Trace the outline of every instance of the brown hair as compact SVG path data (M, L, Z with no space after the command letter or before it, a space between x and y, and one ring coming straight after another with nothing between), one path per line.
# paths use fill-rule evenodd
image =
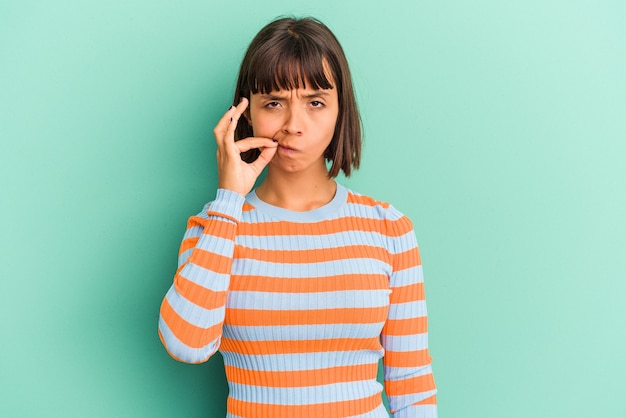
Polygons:
M281 18L270 23L259 32L252 41L241 64L233 104L238 104L243 96L250 99L250 95L258 93L266 94L273 91L303 88L322 89L337 88L339 111L333 137L324 155L327 161L333 161L328 176L334 179L341 169L346 176L359 167L361 150L361 124L352 84L348 63L342 48L335 36L324 24L314 18ZM253 136L252 127L242 117L236 129L235 140ZM252 150L242 154L242 158L248 162L254 161L259 155L259 150Z

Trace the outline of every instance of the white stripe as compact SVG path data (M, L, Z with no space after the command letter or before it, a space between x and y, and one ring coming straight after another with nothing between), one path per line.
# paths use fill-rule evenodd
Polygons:
M416 350L425 350L428 346L428 333L421 333L419 334L400 336L394 336L382 335L381 337L383 345L387 351L402 352L408 352Z
M407 408L403 410L398 411L393 414L394 418L438 418L437 405L416 405Z
M270 276L280 278L314 278L350 274L391 274L391 266L388 264L376 259L366 258L353 258L355 259L340 260L316 263L285 264L268 262L248 259L237 259L233 261L232 275L257 275Z
M403 216L396 211L390 211L384 208L380 205L373 206L356 203L347 203L341 207L341 210L330 216L324 218L322 222L332 221L348 217L353 217L362 218L366 220L385 220L386 218L393 221ZM262 210L253 209L242 213L242 222L248 223L273 222L276 218L269 216ZM310 222L320 222L308 220Z
M195 225L187 229L183 238L183 241L187 239L190 239L199 237L203 233L204 227L199 225Z
M190 248L181 253L180 254L178 260L179 266L186 262L189 258L196 247L209 253L210 253L229 258L233 257L234 248L234 244L232 241L217 237L211 237L208 241L206 238L202 244L199 240L195 247ZM210 240L214 240L214 242L210 242ZM206 247L210 244L210 248Z
M391 305L388 317L390 319L398 320L403 319L408 319L418 317L423 317L427 316L426 302L423 300L411 302L395 304Z
M223 329L224 337L239 341L284 341L295 340L300 341L344 338L355 339L376 338L380 335L384 322L379 323L363 324L353 325L355 324L323 324L319 325L251 326L236 326L224 324Z
M388 289L374 289L370 290L353 290L307 293L282 293L246 291L229 291L228 307L236 309L248 309L252 308L260 310L311 310L339 308L370 308L387 306L389 302L388 295L392 292Z
M202 236L198 241L196 247L208 252L228 257L232 257L235 245L233 241L231 240L215 236Z
M227 274L218 274L201 266L193 264L187 264L180 272L180 276L202 287L215 292L222 292L227 290L230 282L230 276Z
M349 365L365 365L377 363L383 356L382 348L378 350L338 351L307 353L252 355L242 356L238 353L220 350L225 364L236 367L252 369L260 371L296 371L320 369Z
M261 387L229 382L230 396L241 401L269 404L292 405L307 405L354 400L356 395L360 398L366 398L382 391L382 385L374 379L362 381L338 383L318 386L290 387Z
M394 206L390 205L387 210L386 217L388 219L392 221L395 221L405 216L400 212Z
M172 286L166 295L166 298L175 312L186 321L195 326L200 328L207 329L223 321L225 313L225 307L223 306L209 310L194 304L175 291Z
M178 266L180 266L184 264L188 259L193 251L193 248L191 248L181 253L180 254L178 260Z
M295 235L263 236L265 237L239 235L236 239L236 244L244 247L271 250L301 250L322 249L338 247L351 246L357 243L360 245L369 245L384 248L387 242L387 237L377 232L355 231L347 231L333 234L308 236L306 235Z
M420 392L406 395L398 396L388 396L389 403L391 409L398 409L403 406L406 406L414 404L430 397L436 394L436 390L430 390L432 391ZM406 412L415 412L415 409L410 409ZM410 416L414 417L415 415L410 414L408 415L402 415L406 417Z
M393 247L388 250L395 254L402 253L417 247L416 239L413 231L411 230L403 235L396 237L390 237L389 240Z
M179 340L172 332L161 316L159 319L159 328L167 349L171 354L182 361L189 363L198 363L206 361L209 357L215 353L219 344L219 339L211 342L205 346L197 349L189 347Z
M400 287L414 284L423 282L423 270L421 265L417 265L401 271L394 273L391 279L390 284L391 287Z

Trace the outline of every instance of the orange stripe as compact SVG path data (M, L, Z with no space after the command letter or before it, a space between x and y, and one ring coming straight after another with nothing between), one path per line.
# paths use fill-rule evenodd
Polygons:
M197 216L191 216L188 220L187 225L187 229L189 229L196 226L205 227L207 223L207 219L201 217L196 215Z
M419 334L427 332L427 319L426 315L421 317L403 319L388 319L382 331L383 334L391 336L401 336Z
M417 392L424 392L433 390L436 388L433 376L430 372L429 374L424 375L402 380L391 380L385 381L385 386L388 396L398 396L410 394Z
M208 309L214 309L215 307L224 306L226 302L227 292L224 291L216 292L199 285L179 275L177 275L174 280L175 289L178 291L181 296L198 306Z
M192 227L199 226L203 228L202 234L209 234L213 237L224 238L222 239L230 240L234 239L235 233L235 226L232 222L215 219L210 221L210 224L206 219L198 218L204 222L191 221L190 219L188 229ZM187 250L196 246L200 237L198 236L184 239L181 244L179 254Z
M228 382L250 385L252 381L255 386L282 387L287 388L316 386L344 382L355 382L359 381L372 380L376 378L378 367L377 363L362 365L342 366L310 370L286 371L262 371L239 368L232 366L224 365Z
M229 289L232 291L250 291L284 293L305 293L352 290L388 289L389 277L383 274L348 274L344 275L339 275L315 278L279 278L263 276L247 276L235 275L231 276L231 283Z
M316 223L295 223L283 221L276 222L256 223L239 222L237 229L238 235L259 236L278 236L282 235L289 236L298 235L315 236L345 232L347 230L355 230L367 232L378 232L385 231L387 236L394 237L404 235L407 231L387 228L387 221L379 219L371 219L356 216L352 217L343 217L338 219L323 221Z
M405 286L391 288L392 292L390 296L390 303L394 304L411 302L425 300L424 284L421 282Z
M225 322L229 325L238 326L268 326L291 325L336 324L366 324L384 322L386 318L388 310L387 306L380 307L352 308L337 308L321 309L299 310L273 310L241 309L231 308L227 309Z
M391 367L421 367L430 364L432 360L427 349L422 350L418 350L406 352L386 351L384 357L384 364Z
M347 201L348 203L357 204L368 206L380 206L385 209L389 207L389 203L378 201L370 197L361 195L357 195L352 193L348 193L348 197Z
M230 414L243 417L321 417L362 415L372 411L379 407L382 402L380 392L367 398L347 401L317 404L307 405L284 405L253 403L239 400L228 397L227 409Z
M393 258L393 268L394 272L402 271L403 270L420 265L421 265L421 260L419 251L417 247L416 247L404 252L396 254Z
M235 257L277 263L294 263L296 264L325 262L358 258L373 258L390 264L390 255L385 249L378 247L363 245L353 245L355 246L299 250L270 250L246 248L241 246L236 246L235 251Z
M242 207L242 212L247 212L255 209L255 207L250 204L246 202L245 202Z
M382 348L377 338L369 338L361 339L353 338L313 340L285 340L271 341L267 340L259 341L240 341L222 337L221 344L221 351L235 352L247 355L284 354L293 354L319 352L333 352L363 350L378 350Z
M194 237L192 238L188 238L183 240L180 247L179 254L179 255L188 250L196 246L197 242L199 241L199 237Z
M403 235L412 231L413 229L413 225L410 219L405 216L403 216L395 220L388 220L388 228L393 230L399 235Z
M230 274L232 267L232 258L211 252L196 248L189 258L188 262L205 268L219 274Z
M192 348L202 348L214 340L220 335L222 323L206 328L207 329L198 327L188 322L178 315L171 306L166 298L162 302L160 313L163 319L174 335L184 344Z
M187 229L198 226L203 228L203 233L207 233L207 229L210 229L210 235L217 236L228 239L232 238L236 229L236 224L229 220L223 220L218 218L214 218L210 220L197 216L191 216L187 223ZM210 214L209 210L208 214Z

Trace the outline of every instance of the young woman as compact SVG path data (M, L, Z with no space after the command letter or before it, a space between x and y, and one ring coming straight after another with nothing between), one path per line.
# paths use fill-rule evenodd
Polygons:
M427 344L427 320L420 258L411 222L391 206L346 189L333 180L341 170L348 176L359 164L361 144L360 123L348 65L340 44L327 27L313 19L276 19L260 31L250 45L241 66L233 105L213 129L217 141L218 187L215 199L189 220L179 255L179 265L173 284L162 303L158 330L163 343L174 359L190 363L204 362L219 349L223 357L229 386L228 417L388 417L381 398L382 386L376 381L378 362L383 358L386 391L393 417L436 417L436 391ZM252 191L256 179L266 166L267 174L260 186Z

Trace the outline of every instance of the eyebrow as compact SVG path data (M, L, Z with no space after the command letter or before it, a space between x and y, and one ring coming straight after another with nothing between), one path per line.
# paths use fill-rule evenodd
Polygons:
M329 93L325 91L320 89L321 90L316 90L312 93L304 95L303 98L308 99L316 97L326 97L330 95ZM276 100L283 100L287 97L286 96L282 96L275 94L261 94L261 98L263 99Z

